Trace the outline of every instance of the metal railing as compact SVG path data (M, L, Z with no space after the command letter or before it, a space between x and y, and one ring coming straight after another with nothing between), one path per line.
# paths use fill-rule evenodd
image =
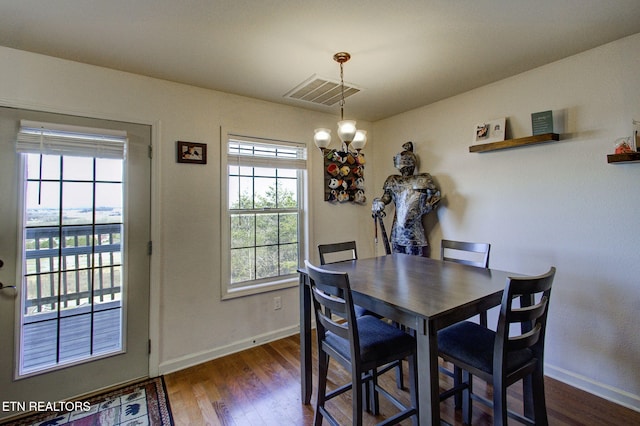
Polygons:
M120 299L122 262L122 223L110 224L78 225L25 228L25 255L26 273L24 278L25 282L24 315L30 315L85 306L95 303L113 302Z

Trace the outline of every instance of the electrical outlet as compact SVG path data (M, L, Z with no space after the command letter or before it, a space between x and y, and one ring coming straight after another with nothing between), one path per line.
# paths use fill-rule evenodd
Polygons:
M282 306L281 296L276 296L273 298L273 302L274 310L279 310L283 307Z

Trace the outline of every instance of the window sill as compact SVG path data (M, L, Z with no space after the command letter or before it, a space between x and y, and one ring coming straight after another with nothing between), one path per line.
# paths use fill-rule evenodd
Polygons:
M225 286L222 290L222 300L228 300L253 295L279 290L298 286L299 280L297 274L276 280L255 284L248 284L244 286L238 286L231 288Z

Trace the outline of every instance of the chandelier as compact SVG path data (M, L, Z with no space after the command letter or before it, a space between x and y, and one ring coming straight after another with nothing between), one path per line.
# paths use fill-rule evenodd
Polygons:
M344 104L345 106L344 92L343 64L351 58L350 54L346 52L338 52L332 58L339 63L340 68L341 96L340 104L341 116L341 121L337 122L338 128L337 133L343 145L343 149L346 153L352 148L359 152L366 144L367 140L366 131L356 129L356 120L344 120ZM318 128L314 130L314 142L318 148L324 151L331 143L331 130L326 128Z

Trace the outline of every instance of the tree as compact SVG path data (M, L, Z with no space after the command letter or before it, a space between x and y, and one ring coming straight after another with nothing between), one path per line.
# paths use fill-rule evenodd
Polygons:
M287 180L276 179L276 184L268 187L264 192L252 195L248 189L243 189L238 199L230 206L231 214L231 282L233 283L290 274L296 272L298 265L298 233L297 194L286 185Z

